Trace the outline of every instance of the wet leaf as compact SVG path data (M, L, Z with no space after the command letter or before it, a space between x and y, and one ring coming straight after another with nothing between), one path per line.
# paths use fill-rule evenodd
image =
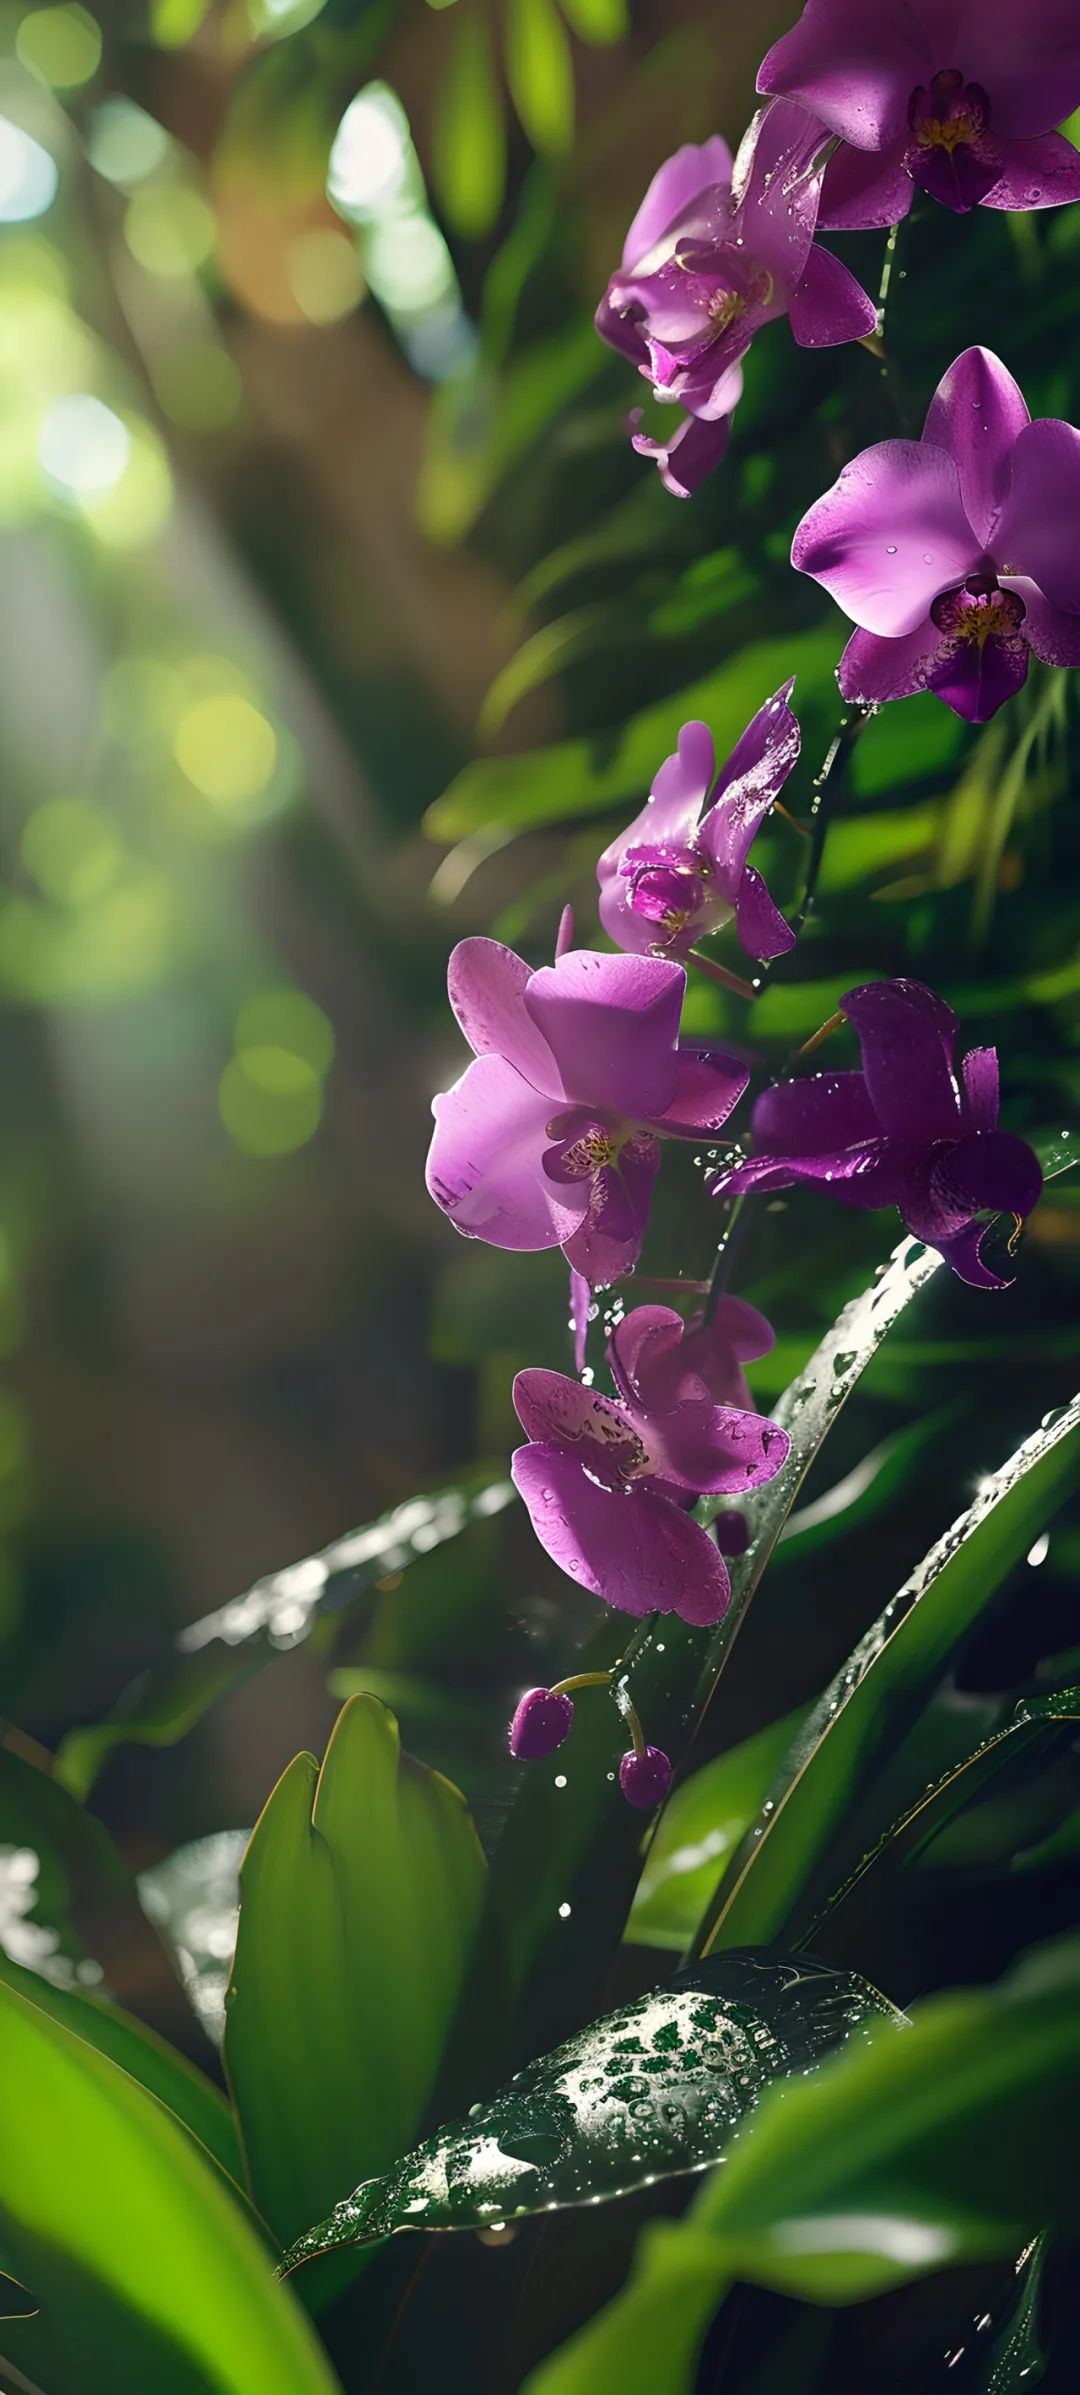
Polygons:
M460 233L475 237L489 231L499 213L506 180L506 147L502 99L497 83L490 31L486 19L476 10L462 9L454 26L449 69L441 79L437 92L432 137L432 158L435 187L447 219Z
M809 2070L825 2053L883 2019L901 2026L902 2018L867 1982L816 1964L749 1954L730 1956L687 1981L639 1998L529 2066L488 2102L436 2134L388 2175L367 2181L286 2255L286 2269L336 2247L380 2240L400 2229L475 2229L548 2210L617 2198L664 2177L703 2170L722 2156L739 2124L774 2076Z
M484 1862L464 1800L450 1783L400 1751L396 1721L375 1698L352 1698L338 1717L321 1770L311 1755L299 1755L279 1780L252 1835L241 1870L241 1910L232 1977L226 2001L225 2057L253 2199L283 2244L320 2215L359 2174L385 2170L408 2145L428 2103L460 1992L483 1892Z
M823 1874L833 1884L848 1864L843 1839L864 1790L881 1765L885 1737L893 1748L937 1684L960 1639L1075 1483L1080 1462L1080 1404L1079 1398L1037 1430L997 1473L985 1481L973 1503L938 1542L863 1639L805 1723L768 1816L761 1814L729 1866L699 1933L699 1949L800 1937L825 1893Z
M1071 2229L1080 2221L1072 2130L1080 2084L1080 1940L1030 1954L1001 1987L935 1998L918 2008L902 2038L876 2028L809 2076L793 2076L767 2089L755 2117L679 2224L656 2224L647 2231L626 2288L581 2333L530 2376L522 2395L591 2395L618 2385L623 2395L690 2395L705 2328L733 2279L757 2281L818 2303L849 2303L951 2263L1013 2256L1025 2235L1054 2220Z
M677 1787L661 1816L634 1899L626 1932L629 1941L682 1952L689 1944L716 1882L717 1871L730 1855L757 1814L803 1720L803 1709L797 1709L713 1760Z

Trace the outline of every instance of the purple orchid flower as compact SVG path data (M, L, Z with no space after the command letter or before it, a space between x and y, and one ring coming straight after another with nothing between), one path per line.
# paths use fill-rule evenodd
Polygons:
M1031 420L1020 389L996 355L974 347L957 358L933 397L921 441L889 440L862 452L802 519L791 550L794 566L822 582L857 626L838 668L841 691L850 700L873 704L930 689L967 722L985 722L1026 680L1031 653L1054 666L1080 666L1080 432L1059 420Z
M605 1285L633 1269L640 1253L659 1156L659 1137L698 1138L721 1128L748 1084L746 1065L724 1050L680 1049L678 1031L686 980L684 969L664 960L571 950L538 972L498 942L472 937L454 948L447 977L451 1006L476 1058L452 1089L434 1100L435 1126L427 1163L427 1189L461 1232L507 1249L536 1250L561 1245L573 1270L592 1286Z
M639 1616L654 1611L675 1612L692 1625L708 1625L722 1618L731 1594L727 1569L718 1545L689 1515L694 1499L705 1492L735 1496L774 1477L790 1451L787 1433L746 1406L742 1361L769 1348L773 1333L760 1315L737 1299L726 1299L711 1324L689 1332L673 1310L649 1305L630 1313L612 1334L607 1353L619 1396L614 1400L550 1370L526 1370L514 1380L514 1405L532 1444L515 1451L510 1468L542 1546L565 1573L618 1609ZM740 1521L734 1552L745 1546L745 1526Z
M988 1225L978 1219L983 1213L1013 1213L1018 1229L1039 1198L1043 1177L1036 1155L1024 1140L1000 1129L997 1049L980 1047L965 1055L958 1075L953 1062L959 1027L951 1008L923 984L905 979L863 985L840 999L840 1009L857 1032L862 1068L775 1084L756 1101L753 1117L754 1157L716 1177L714 1191L775 1190L801 1182L828 1184L831 1195L852 1207L874 1209L895 1204L910 1235L936 1248L960 1278L974 1286L999 1289L1011 1285L982 1261L981 1246Z
M785 101L758 113L733 164L727 145L718 135L703 145L684 145L656 174L626 238L621 268L611 279L595 320L601 336L637 366L660 400L681 404L687 415L667 443L634 432L634 447L656 459L666 486L681 497L693 492L724 455L742 384L739 362L759 327L787 312L795 340L804 346L827 346L862 338L877 324L874 305L841 262L813 245L824 169L814 167L823 142L820 125L795 103Z
M793 946L795 935L775 906L760 875L747 861L750 847L800 754L800 727L789 705L793 677L757 712L717 778L713 738L705 723L689 722L679 733L678 750L660 767L645 807L628 829L612 842L599 860L600 918L607 935L625 951L671 955L688 952L701 936L733 920L743 948L756 959L773 958Z
M1021 18L1014 0L905 0L899 6L881 0L808 0L799 23L769 51L758 77L759 93L796 97L844 144L827 168L820 214L822 230L891 226L907 214L917 185L960 214L980 204L1003 210L1030 210L1080 198L1080 155L1055 128L1080 104L1080 22L1074 0L1030 0Z

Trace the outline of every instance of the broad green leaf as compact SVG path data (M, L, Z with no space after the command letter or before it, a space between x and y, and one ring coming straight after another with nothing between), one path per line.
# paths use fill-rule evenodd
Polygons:
M121 2387L174 2395L331 2395L337 2382L300 2309L274 2281L265 2250L218 2173L201 2158L190 2137L127 2072L8 1987L0 1987L0 2209L6 2262L38 2300L36 2317L0 2328L0 2348L48 2395L114 2395Z
M560 153L570 146L574 125L574 88L572 56L564 27L552 0L507 0L505 26L507 76L514 105L524 130L538 151Z
M733 2279L755 2280L816 2302L849 2303L951 2263L1013 2256L1027 2235L1054 2221L1074 2231L1080 2217L1072 2130L1080 2091L1080 1941L1028 1956L1002 1987L934 1998L918 2009L900 2038L878 2029L807 2076L792 2076L767 2089L755 2117L681 2222L650 2227L624 2290L577 2336L529 2377L522 2395L596 2395L596 2389L618 2386L622 2395L691 2395L698 2352L710 2319Z
M463 8L454 24L449 68L438 87L432 135L432 165L436 192L449 223L463 235L478 236L488 232L499 214L506 180L506 145L502 99L496 76L489 25L485 17L475 9Z
M0 1982L118 2065L176 2118L239 2190L244 2180L235 2126L229 2107L219 2089L180 2053L124 2010L84 1987L59 1985L19 1965L0 1950Z
M869 1778L879 1769L886 1727L892 1744L926 1700L962 1637L1076 1481L1080 1457L1079 1398L1038 1429L996 1474L985 1480L970 1508L947 1531L872 1627L805 1722L768 1815L762 1814L733 1859L701 1926L698 1949L799 1937L823 1892L822 1873L834 1881L845 1866L842 1837Z
M306 1639L374 1587L377 1582L506 1507L513 1495L511 1483L489 1471L463 1483L411 1498L365 1527L344 1534L320 1552L264 1576L243 1594L180 1630L164 1663L133 1685L106 1721L70 1732L59 1751L58 1774L76 1796L86 1795L115 1746L128 1742L169 1746L181 1738L222 1695Z
M1020 2290L1010 2318L995 2336L990 2350L982 2359L978 2381L978 2395L1031 2395L1045 2375L1046 2363L1040 2328L1044 2276L1049 2247L1045 2234L1036 2239L1019 2266Z
M603 46L617 42L626 34L629 22L627 0L559 0L563 13L571 27L581 40L592 45Z
M526 2068L488 2103L472 2106L467 2118L442 2129L385 2176L366 2180L324 2221L311 2229L285 2258L285 2269L339 2246L376 2242L401 2229L475 2229L502 2220L617 2198L668 2176L700 2171L718 2159L768 2083L780 2073L808 2071L831 2049L884 2018L902 2026L902 2017L866 1981L813 1964L748 1954L729 1958L682 1983L639 1997Z
M233 1974L226 2002L225 2056L253 2199L284 2245L325 2212L357 2179L386 2169L408 2147L430 2098L448 2030L456 2009L483 1893L484 1862L464 1800L448 1782L401 1752L394 1716L373 1697L352 1698L338 1717L321 1770L311 1755L299 1755L279 1780L251 1837L241 1873L241 1908Z
M717 1870L734 1851L764 1801L804 1716L799 1708L713 1760L676 1788L663 1813L636 1891L626 1932L629 1941L682 1952L691 1940L716 1881Z
M792 671L812 683L831 668L834 642L831 630L820 628L751 644L700 681L630 717L621 729L576 738L522 754L481 759L469 765L426 813L425 828L435 840L450 842L501 823L518 831L588 813L644 796L664 756L674 749L682 723L699 716L710 723L720 756L733 747L749 716Z

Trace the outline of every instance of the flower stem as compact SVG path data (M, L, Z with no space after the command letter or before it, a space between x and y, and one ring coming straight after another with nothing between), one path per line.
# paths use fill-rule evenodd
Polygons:
M614 1672L621 1667L617 1665L605 1670L600 1670L573 1675L553 1684L549 1693L553 1695L564 1695L587 1687L602 1686L610 1686Z
M846 1019L841 1010L836 1010L803 1045L796 1051L800 1057L807 1056L815 1052L836 1029L840 1028Z
M751 1003L756 995L755 985L733 973L696 949L688 951L687 961L693 964L705 975L727 991Z
M611 1692L615 1702L629 1730L636 1754L643 1759L648 1751L647 1743L639 1716L631 1699L625 1678L613 1683Z

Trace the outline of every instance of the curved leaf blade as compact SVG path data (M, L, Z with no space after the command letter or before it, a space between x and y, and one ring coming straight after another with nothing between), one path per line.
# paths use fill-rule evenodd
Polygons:
M502 98L498 87L489 24L480 12L463 8L454 27L450 66L438 89L432 135L432 165L436 192L449 223L466 237L478 237L490 231L499 214L506 182L506 146Z
M723 1753L679 1785L665 1807L636 1891L625 1935L629 1941L680 1952L689 1944L716 1881L717 1867L731 1855L756 1816L805 1716L801 1707Z
M557 154L568 149L574 129L574 88L573 65L567 35L552 0L506 0L506 66L511 95L523 128L537 151Z
M5 2259L37 2299L41 2311L26 2322L5 2322L0 2338L4 2351L40 2386L87 2395L114 2395L118 2386L153 2388L155 2395L251 2395L333 2395L337 2382L300 2309L273 2280L264 2249L219 2176L201 2159L190 2137L126 2072L7 1986L0 1987L0 2187Z
M486 2104L474 2105L467 2118L442 2129L387 2176L367 2180L322 2223L299 2240L285 2259L285 2270L339 2246L376 2242L400 2230L478 2229L498 2221L622 2197L663 2177L701 2171L720 2158L738 2126L774 2076L810 2070L827 2051L883 2019L902 2026L902 2016L862 1979L810 1962L747 1954L729 1957L683 1983L638 1998L529 2066Z
M450 1783L401 1752L395 1718L374 1697L357 1696L339 1714L321 1770L310 1755L298 1756L279 1780L252 1834L241 1871L241 1908L232 1978L226 2001L225 2064L237 2111L250 2188L259 2209L285 2245L362 2174L384 2170L409 2145L429 2099L458 2000L483 1893L484 1861L464 1800Z

